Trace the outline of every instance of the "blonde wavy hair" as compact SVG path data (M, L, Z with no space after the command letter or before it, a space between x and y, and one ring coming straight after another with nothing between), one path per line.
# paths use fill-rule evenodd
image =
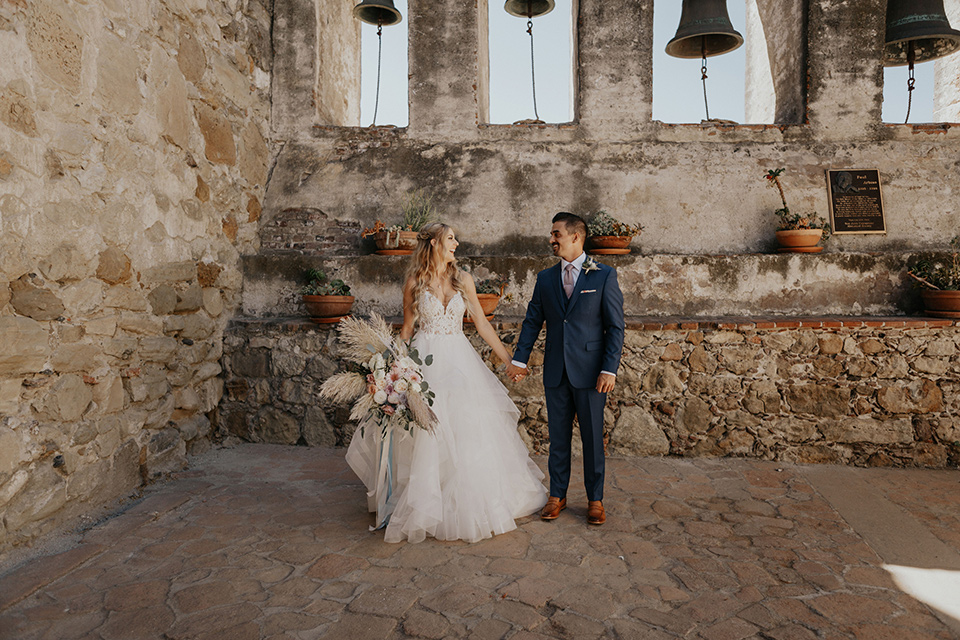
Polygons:
M461 271L457 266L456 259L444 267L442 256L443 250L443 239L453 229L449 226L439 222L434 222L423 226L418 234L416 247L413 253L411 262L407 270L406 279L413 279L412 295L413 299L412 306L414 325L419 320L419 300L423 292L429 289L430 282L437 276L442 280L448 277L454 289L464 295L465 291Z

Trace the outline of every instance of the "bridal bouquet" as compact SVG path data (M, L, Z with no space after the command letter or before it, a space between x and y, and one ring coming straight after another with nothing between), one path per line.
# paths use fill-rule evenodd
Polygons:
M358 370L336 374L323 383L320 396L338 402L355 401L349 419L358 421L362 433L366 426L376 424L381 428L381 437L385 437L389 431L399 428L409 432L413 426L431 433L437 425L437 418L432 409L434 394L422 376L420 366L432 364L432 354L421 360L417 350L409 343L394 337L385 321L378 314L373 314L369 322L348 316L339 323L338 330L344 347L340 354L343 358L357 366Z

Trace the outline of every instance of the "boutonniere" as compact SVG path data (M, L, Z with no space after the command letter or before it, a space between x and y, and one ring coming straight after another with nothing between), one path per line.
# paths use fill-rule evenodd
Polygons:
M586 273L599 270L599 266L597 262L591 257L587 257L584 262L582 266L582 270Z

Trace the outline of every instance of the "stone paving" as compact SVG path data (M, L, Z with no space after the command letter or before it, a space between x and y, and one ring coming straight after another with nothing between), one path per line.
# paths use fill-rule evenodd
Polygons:
M607 638L736 640L741 639L949 639L958 637L941 615L899 590L883 567L883 560L804 477L804 467L759 461L722 459L610 458L606 500L609 521L602 527L587 527L583 491L569 494L571 506L550 524L531 516L520 521L519 530L475 544L429 540L417 545L382 543L382 532L369 532L363 488L344 463L344 450L248 444L195 457L192 469L147 490L145 497L121 513L83 532L66 552L34 558L0 576L0 639L183 639L336 638ZM925 472L920 483L909 470L890 471L879 477L877 490L921 521L954 550L960 550L958 472Z

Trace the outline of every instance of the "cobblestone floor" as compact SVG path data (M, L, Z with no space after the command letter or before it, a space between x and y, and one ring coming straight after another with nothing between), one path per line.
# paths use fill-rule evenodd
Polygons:
M77 544L57 555L35 558L0 577L0 639L271 638L508 638L519 640L548 637L736 640L745 638L787 640L855 638L865 640L949 639L958 637L933 609L900 591L883 568L883 560L804 477L804 467L745 460L609 459L606 495L607 525L587 527L583 491L570 493L571 506L552 524L525 517L516 531L475 544L428 541L415 545L382 543L382 532L369 532L363 489L343 460L344 451L246 444L193 459L193 469L147 491L145 498L122 513L84 532ZM960 472L915 472L899 470L872 476L887 498L917 518L953 550L960 550Z

